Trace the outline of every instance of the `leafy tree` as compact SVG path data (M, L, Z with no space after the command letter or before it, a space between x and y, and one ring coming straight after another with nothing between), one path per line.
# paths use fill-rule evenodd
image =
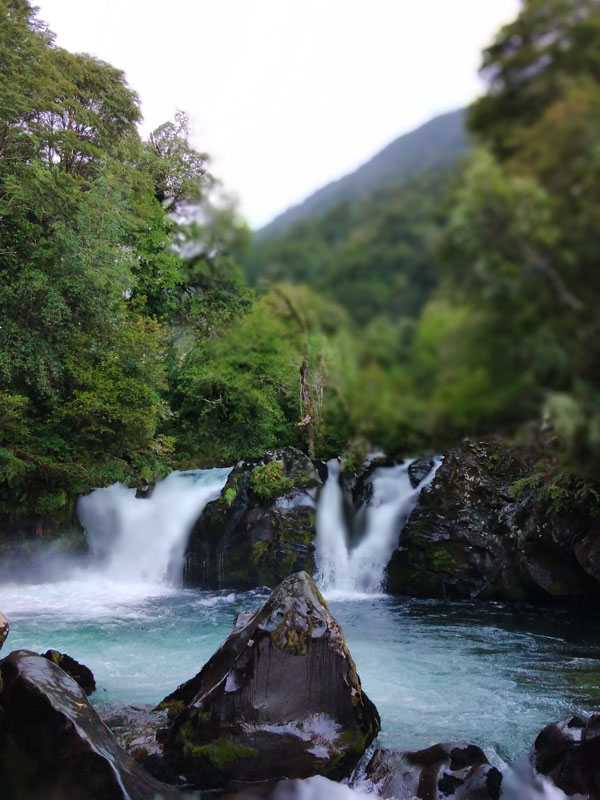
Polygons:
M197 152L189 143L189 120L182 111L176 113L174 122L166 122L151 133L142 158L142 164L152 178L155 194L160 203L166 205L174 210L183 202L190 203L200 198L205 190L205 179L212 180L206 171L207 155Z
M597 0L524 0L522 11L514 21L502 28L492 45L484 51L482 74L488 85L488 92L470 107L469 116L471 128L489 143L500 158L510 156L515 150L515 136L519 129L531 125L560 97L572 82L585 78L600 82L600 5Z
M1 3L0 48L6 59L0 69L4 108L0 145L0 369L1 398L0 512L54 518L70 513L74 494L145 470L160 473L170 466L172 443L159 429L168 421L165 362L169 347L165 323L178 312L185 282L180 255L174 250L176 226L165 207L168 198L173 209L204 174L199 165L205 161L183 142L177 150L177 131L170 137L171 149L159 155L141 142L134 125L139 118L138 102L120 71L89 56L73 55L54 47L52 38L26 2Z
M335 337L343 333L346 322L342 313L307 290L286 286L277 286L253 305L252 310L213 336L198 338L184 356L174 382L173 407L178 415L174 422L177 451L187 463L229 463L242 457L258 457L271 447L293 445L308 450L313 442L316 452L332 454L329 442L339 440L339 433L331 424L334 418L341 427L348 425L348 417L343 412L344 406L340 356L341 348ZM311 430L307 430L306 413L310 415ZM307 394L310 409L307 413Z

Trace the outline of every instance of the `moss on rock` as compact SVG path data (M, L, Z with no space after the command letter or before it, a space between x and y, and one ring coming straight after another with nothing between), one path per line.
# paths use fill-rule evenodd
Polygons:
M275 586L289 574L302 569L312 572L314 568L314 545L317 495L322 483L311 461L300 451L288 448L267 454L260 463L238 464L230 474L219 500L208 504L192 531L186 555L185 578L187 584L211 588L252 588L258 585Z
M199 673L162 701L161 708L174 708L176 703L184 702L184 707L174 719L165 743L165 759L174 773L183 774L191 785L222 787L233 781L249 781L308 776L319 773L338 780L349 773L378 732L380 723L377 711L363 690L340 626L330 613L321 594L308 574L298 573L290 576L277 587L260 610L239 616L229 637Z

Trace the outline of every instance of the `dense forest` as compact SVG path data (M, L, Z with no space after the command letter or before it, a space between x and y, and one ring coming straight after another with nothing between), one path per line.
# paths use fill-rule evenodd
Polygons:
M175 468L230 464L277 446L294 445L319 458L380 447L395 455L438 450L468 434L499 433L516 440L529 436L534 421L554 430L555 449L539 478L555 488L563 469L591 479L600 477L600 324L597 312L600 278L596 278L600 209L600 5L597 0L526 0L517 19L503 29L484 54L482 72L489 90L466 113L473 147L457 146L452 156L380 184L254 241L209 170L207 157L191 148L186 117L182 113L142 140L136 127L141 118L140 103L121 72L100 60L60 49L27 0L0 0L0 514L54 520L70 515L74 497L97 485L158 477Z

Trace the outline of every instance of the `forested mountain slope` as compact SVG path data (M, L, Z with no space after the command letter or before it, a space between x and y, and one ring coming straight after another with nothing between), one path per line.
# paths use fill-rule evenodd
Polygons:
M356 202L380 187L405 181L425 170L439 169L454 163L467 152L469 146L465 129L465 116L463 110L456 110L433 119L413 131L399 137L355 171L323 187L301 203L287 210L256 233L259 239L271 238L282 233L298 222L320 215L340 204Z

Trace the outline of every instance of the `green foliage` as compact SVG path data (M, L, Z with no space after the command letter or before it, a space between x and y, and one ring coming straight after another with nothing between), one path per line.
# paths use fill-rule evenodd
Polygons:
M397 454L444 447L460 437L499 429L510 435L524 422L542 417L555 434L558 461L534 486L515 486L515 493L532 488L554 508L597 502L588 478L600 475L600 274L597 267L600 221L600 14L596 0L529 0L483 56L489 92L474 104L468 117L481 145L464 166L457 163L466 148L460 113L439 120L385 150L369 164L276 224L246 252L248 233L233 204L207 170L207 158L189 144L189 124L183 113L158 128L145 143L138 136L139 102L120 71L92 57L61 50L26 0L0 0L0 513L62 519L72 513L74 495L91 487L144 474L149 480L176 465L208 466L264 456L265 451L290 444L325 459L345 450L348 466L372 445ZM281 491L286 479L264 467L254 477L258 494ZM237 265L240 259L257 289L254 297ZM559 474L575 469L581 473L573 484Z
M267 450L288 445L308 449L306 427L301 424L304 414L300 397L302 364L306 361L308 389L311 400L312 427L319 452L333 453L331 442L338 443L339 429L347 424L343 352L345 316L305 288L277 286L255 302L250 311L211 335L193 340L172 376L172 407L176 413L172 428L177 440L177 452L183 463L232 463L241 458L261 458ZM345 430L341 435L341 447L346 442Z
M181 255L191 234L180 230L167 211L201 195L200 182L205 181L204 158L187 143L187 122L182 115L157 131L147 145L139 140L135 124L140 118L138 102L120 71L90 56L72 54L53 46L53 39L25 1L0 1L0 79L3 127L0 148L0 456L0 513L57 519L72 512L74 494L143 472L150 477L166 473L172 463L173 441L164 429L172 416L167 401L166 363L171 354L171 325L189 315L190 280ZM203 315L223 318L223 299L208 298ZM228 291L245 294L238 276ZM222 279L213 282L222 293Z
M222 498L227 505L230 506L232 505L236 497L237 493L235 487L229 487L223 492Z
M259 563L269 547L268 542L258 541L252 545L252 553L251 555L253 563L256 565Z
M597 83L600 77L600 9L596 0L525 0L522 10L516 20L502 28L492 45L484 53L482 73L489 86L489 91L470 108L470 126L487 141L501 157L509 156L516 148L516 136L521 128L534 124L559 97L569 82L592 76Z
M208 156L199 153L188 144L189 122L184 113L177 111L174 122L165 123L152 132L144 148L141 162L148 172L153 182L155 195L161 204L175 208L183 202L189 203L201 197L206 174L205 165Z
M368 324L377 314L388 320L416 316L437 281L434 250L442 226L441 203L448 190L451 173L443 170L434 173L427 171L409 182L383 189L356 204L336 206L321 216L300 223L275 239L258 239L246 258L248 275L253 279L283 280L313 285L329 299L343 306L359 324Z
M198 339L184 357L174 381L174 406L177 411L176 432L179 450L184 458L190 461L233 463L241 457L260 457L266 450L281 444L291 444L294 438L293 423L298 417L295 367L281 322L272 319L263 303L255 306L250 314L233 323L224 337Z
M293 486L293 481L286 479L283 470L283 463L274 461L266 464L254 467L250 474L250 482L253 492L264 500L270 500L280 495Z
M571 472L546 470L542 469L530 476L512 483L511 490L514 496L519 499L529 493L533 493L536 497L549 512L579 515L590 515L594 517L600 516L600 492L597 485L584 480L578 477Z

